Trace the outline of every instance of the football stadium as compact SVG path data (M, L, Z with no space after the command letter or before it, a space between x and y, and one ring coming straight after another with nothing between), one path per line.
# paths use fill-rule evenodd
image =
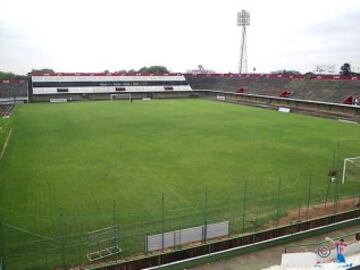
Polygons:
M2 0L0 12L0 198L0 270L184 270L273 270L360 269L360 70L359 37L355 26L359 25L359 2L349 0L346 5L337 1L292 2L288 1L240 1L245 10L237 12L239 1L194 1L190 3L171 1L83 1ZM256 14L250 29L250 13ZM235 61L239 67L234 73ZM185 69L197 65L198 69Z
M360 77L324 76L311 77L278 75L186 74L114 74L60 73L56 74L33 74L29 81L2 81L0 89L2 98L0 179L1 183L1 237L3 262L6 269L138 269L157 266L230 249L296 233L307 233L309 229L358 222L360 189L359 129L360 107L343 102L359 93ZM282 97L285 90L290 96ZM340 92L338 86L346 90Z

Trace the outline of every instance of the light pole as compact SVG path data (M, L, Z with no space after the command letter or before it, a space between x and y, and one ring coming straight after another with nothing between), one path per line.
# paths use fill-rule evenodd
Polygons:
M239 73L243 73L243 66L246 74L248 70L247 67L247 45L246 26L250 26L250 12L249 12L245 10L241 10L243 11L237 13L237 25L241 27L242 27L242 38L241 43L240 54Z

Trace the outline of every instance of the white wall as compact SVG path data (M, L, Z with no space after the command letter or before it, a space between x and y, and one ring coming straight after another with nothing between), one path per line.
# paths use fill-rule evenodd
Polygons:
M113 93L134 92L145 92L147 91L152 92L161 91L165 91L163 86L124 86L125 91L116 91L116 86L108 86L104 87L100 86L98 87L62 87L68 89L68 92L58 93L56 87L33 87L33 95L50 94L57 94L76 93L74 94L83 93ZM182 85L178 86L172 86L174 91L190 91L193 89L188 85Z
M57 75L55 76L32 76L32 81L35 82L94 82L106 81L107 82L117 81L121 81L125 82L132 81L150 81L187 81L183 75L155 76L69 76ZM81 93L110 93L133 92L156 91L165 91L164 86L90 86L88 87L60 87L63 88L67 88L69 92L65 92L61 94L72 93L78 94ZM59 87L33 87L33 95L52 94L58 94L57 89ZM188 91L193 89L188 85L174 85L172 90L179 91ZM123 91L116 91L116 87L123 87L127 90Z
M63 76L60 75L56 76L32 76L32 82L53 82L80 81L84 82L89 81L145 81L185 81L185 77L183 75L155 76Z

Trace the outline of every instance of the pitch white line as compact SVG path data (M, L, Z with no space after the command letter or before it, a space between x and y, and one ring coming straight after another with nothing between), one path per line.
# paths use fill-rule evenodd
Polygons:
M22 232L26 234L27 234L38 237L44 240L49 240L58 243L60 243L60 241L56 239L46 236L38 234L39 233L32 232L23 228L12 225L11 224L3 223L3 225L4 225L15 230Z
M3 146L2 150L0 154L0 161L1 161L4 155L9 141L12 133L12 128L11 128L7 137Z

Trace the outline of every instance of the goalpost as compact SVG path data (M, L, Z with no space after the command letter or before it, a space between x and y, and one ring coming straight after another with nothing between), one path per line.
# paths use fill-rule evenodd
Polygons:
M344 160L343 167L343 171L342 182L344 185L345 181L345 177L347 182L348 181L353 182L353 181L360 182L360 156L356 156L358 157L353 157L345 158Z
M120 94L110 94L110 99L111 101L116 100L129 100L127 101L132 102L132 97L130 93L124 93Z
M87 233L88 239L88 252L86 255L87 259L92 262L100 260L118 254L122 252L122 250L119 245L119 226L115 225L115 226L104 228L98 230L92 231Z

